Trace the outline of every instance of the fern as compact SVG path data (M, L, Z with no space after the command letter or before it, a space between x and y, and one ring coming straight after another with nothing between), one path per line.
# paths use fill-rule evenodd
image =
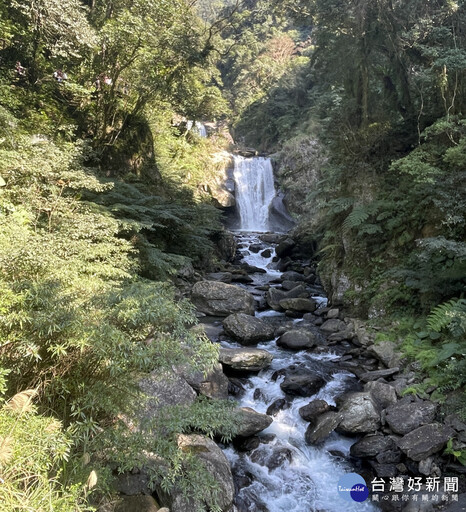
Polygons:
M344 231L348 231L363 224L369 217L370 214L366 206L360 206L355 208L354 208L344 221L342 226Z
M431 331L440 332L447 327L454 337L459 337L466 334L466 299L451 299L451 300L434 308L426 320Z

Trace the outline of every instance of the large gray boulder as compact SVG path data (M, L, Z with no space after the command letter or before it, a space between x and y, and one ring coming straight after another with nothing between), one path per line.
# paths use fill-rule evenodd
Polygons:
M329 411L330 405L326 401L322 400L313 400L308 404L300 408L298 412L302 419L314 423L317 419L317 417Z
M399 448L410 458L415 461L420 461L443 449L448 440L455 435L455 431L449 427L434 423L422 426L410 432L401 438L398 442Z
M340 423L342 419L342 415L337 412L330 411L325 413L317 418L315 425L311 423L308 427L305 434L305 439L306 443L312 445L321 442L327 438L337 427Z
M160 372L156 371L142 378L139 382L139 386L141 390L148 398L144 403L144 407L139 410L138 415L142 424L146 421L152 420L158 415L160 410L170 406L181 405L191 405L196 399L197 395L193 388L188 384L184 378L171 371Z
M323 332L330 333L334 333L342 331L344 331L347 329L347 325L341 320L335 318L333 319L329 319L324 322L320 328Z
M371 381L366 383L364 387L364 391L370 392L380 409L383 410L397 402L397 396L395 387L387 383L376 381Z
M399 365L400 359L400 354L396 350L396 346L393 342L389 341L382 341L372 345L368 348L368 352L372 354L388 368L395 367Z
M309 331L292 330L286 332L278 338L276 342L277 346L292 350L305 350L313 347L316 343L316 338L315 334Z
M288 311L305 312L313 312L317 309L317 305L316 301L312 299L302 298L286 298L279 301L279 306L283 309Z
M284 381L280 385L283 392L292 396L302 396L304 397L311 396L318 392L326 383L324 379L316 373L309 370L301 369L287 371Z
M375 435L366 435L350 447L350 454L355 457L364 458L375 457L384 452L398 449L393 439L387 436L377 434Z
M224 375L222 367L219 362L209 373L205 374L200 371L193 371L183 367L182 369L178 370L187 383L199 394L214 399L228 399L228 378Z
M234 349L224 348L220 348L219 353L219 361L225 366L234 370L243 371L248 371L257 372L269 366L273 359L273 355L267 351L262 349L242 348Z
M237 432L237 437L250 437L260 432L268 427L272 423L273 419L268 415L259 413L248 407L242 407L237 410L237 413L239 425Z
M290 254L291 254L292 249L295 247L296 243L293 239L289 238L286 238L280 242L276 247L276 255L281 258Z
M377 430L380 426L380 416L375 403L370 393L362 392L349 394L344 400L340 408L343 418L337 429L342 432L352 434L369 433Z
M271 340L274 336L274 327L270 324L260 319L244 313L235 313L225 318L223 322L223 326L226 333L233 338L238 341L243 345L251 345L256 344L261 341Z
M433 403L429 401L410 402L402 400L386 408L386 422L394 433L403 435L408 433L422 425L430 423L434 420L437 409L437 406Z
M245 290L237 286L215 281L200 281L193 286L191 298L198 310L208 315L217 316L227 316L231 314L240 312L252 315L254 314L254 299L252 295Z
M267 303L270 307L276 311L283 311L283 309L280 305L280 301L287 299L298 298L308 298L309 294L304 285L299 285L288 291L277 289L279 288L272 287L267 291L266 298Z
M232 506L235 492L234 483L229 462L224 454L214 441L204 436L198 435L189 435L179 434L177 440L179 448L186 453L190 453L197 458L216 483L219 491L205 497L203 505L209 510L211 509L215 498L220 509L225 512L230 511ZM171 512L187 512L187 510L194 510L192 504L187 501L176 488L169 496L164 495L166 503L169 507Z

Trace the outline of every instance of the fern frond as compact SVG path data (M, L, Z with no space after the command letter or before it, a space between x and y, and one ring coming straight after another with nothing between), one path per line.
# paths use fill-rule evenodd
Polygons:
M432 331L439 332L447 327L453 335L453 336L458 337L466 334L466 299L451 299L451 300L440 305L434 308L427 319L428 326Z

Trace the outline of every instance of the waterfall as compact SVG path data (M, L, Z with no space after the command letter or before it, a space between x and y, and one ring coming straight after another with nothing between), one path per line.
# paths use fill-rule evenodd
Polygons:
M272 201L276 194L274 186L274 179L272 167L270 159L261 157L247 158L239 156L234 156L234 178L236 185L236 200L240 217L240 230L245 231L264 232L269 230L269 209Z
M198 121L195 121L194 125L194 129L199 135L200 136L204 138L207 137L207 132L204 124Z

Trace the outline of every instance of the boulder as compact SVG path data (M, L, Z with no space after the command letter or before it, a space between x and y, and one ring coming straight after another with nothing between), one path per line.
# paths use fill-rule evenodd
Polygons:
M261 256L265 258L270 258L272 255L272 250L270 249L266 249L260 253Z
M313 312L317 309L317 305L316 301L312 299L302 298L286 298L279 301L279 305L282 309L287 310L301 312Z
M246 348L231 349L227 348L220 348L219 353L219 361L225 366L235 370L257 372L269 366L273 359L273 355L266 350Z
M287 271L282 274L281 279L284 281L303 281L305 280L305 276L303 274L293 271Z
M225 318L223 322L224 329L227 334L244 345L251 345L256 344L261 341L271 340L274 336L274 327L270 324L260 319L244 313L235 313Z
M269 415L259 413L248 407L242 407L237 410L238 424L237 437L250 437L269 427L273 420Z
M344 400L340 409L343 417L338 429L344 433L354 434L365 433L369 433L377 430L380 426L380 416L375 403L370 393L362 392L348 394Z
M434 420L437 409L437 406L433 403L429 401L410 402L402 400L401 401L392 405L386 409L386 414L385 418L387 423L393 432L403 435L408 433L422 425L430 423Z
M285 238L284 240L280 241L276 248L276 255L281 258L290 254L291 254L292 249L295 247L296 243L293 239L289 238Z
M397 447L393 439L387 436L377 434L375 435L367 435L351 446L350 451L351 456L356 457L363 458L376 457L377 455L390 450L396 450Z
M282 311L283 309L280 305L280 301L285 299L300 298L307 298L309 294L306 290L305 286L299 285L288 291L281 290L272 286L267 292L266 297L267 304L273 309L277 311Z
M374 381L380 378L391 376L399 372L399 367L394 367L396 368L392 368L383 370L377 370L365 372L360 375L359 378L365 382Z
M327 311L327 319L338 319L340 314L340 310L337 308L332 308Z
M276 342L277 346L292 350L305 350L313 347L316 343L316 337L313 332L308 331L292 330L286 332L278 338Z
M184 368L182 371L182 376L191 387L199 394L214 399L228 399L228 386L229 382L227 377L224 375L221 364L219 362L210 373L206 375L199 371L190 371Z
M291 462L292 458L292 451L288 448L281 446L274 446L270 449L260 449L255 451L251 456L251 461L262 466L266 467L269 471L273 471L287 462ZM255 507L253 510L257 510Z
M114 511L117 512L156 512L160 510L155 500L151 496L145 495L138 496L125 496L117 502Z
M326 383L322 377L312 371L303 369L297 369L286 372L284 381L280 385L283 392L292 396L311 396L318 392Z
M254 244L250 244L248 248L251 252L256 253L257 253L265 248L262 244L256 243Z
M202 464L214 479L219 488L215 495L218 505L222 511L228 511L232 508L235 490L230 464L223 452L214 441L204 436L194 434L190 435L179 434L177 440L179 448L185 452L192 453ZM206 499L206 505L209 510L213 504L213 499ZM176 512L175 507L171 506L170 511ZM181 512L186 512L186 509L177 509Z
M335 319L330 319L325 321L321 326L320 328L323 332L330 333L335 333L341 331L345 331L347 327L347 325L343 321L333 318Z
M299 409L299 414L303 420L315 423L317 417L329 411L330 407L326 401L322 400L313 400L308 404L304 406Z
M396 346L393 342L389 341L382 341L372 345L368 348L368 352L374 356L380 361L388 368L396 367L400 361L400 355L396 351Z
M252 295L245 290L237 286L216 281L200 281L193 286L191 298L198 310L209 315L216 316L227 316L231 314L240 312L252 315L254 314L254 299Z
M342 419L342 415L337 412L330 411L323 414L317 418L315 425L311 424L308 427L305 433L305 439L306 443L312 445L321 442L327 438L337 427L340 423Z
M289 291L295 288L301 284L302 283L298 281L284 280L286 281L282 281L281 286L282 290Z
M371 381L366 383L364 387L364 391L370 392L372 396L381 410L385 409L391 405L395 404L397 401L397 396L395 388L389 384L381 382L375 381Z
M280 412L282 410L288 408L288 403L285 399L281 398L279 398L274 401L267 409L266 414L270 416L274 416Z
M449 427L434 423L419 427L405 435L398 441L398 447L410 458L415 461L420 461L437 452L441 451L449 439L454 436L455 431Z
M143 424L146 420L151 420L156 417L160 410L170 406L179 405L191 405L196 400L197 394L184 378L170 371L161 372L156 371L142 378L139 382L139 386L142 392L150 398L144 403L144 407L140 409L138 414Z

